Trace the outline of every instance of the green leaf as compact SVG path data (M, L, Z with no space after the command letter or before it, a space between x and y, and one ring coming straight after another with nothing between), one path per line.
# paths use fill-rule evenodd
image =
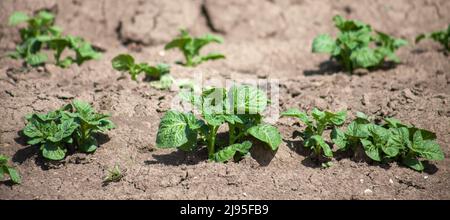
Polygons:
M49 142L47 143L45 143L42 148L42 153L43 157L51 160L55 160L55 161L64 159L65 155L67 150L58 144L53 144Z
M161 120L158 131L157 136L156 143L159 148L170 148L179 147L189 142L192 143L197 137L197 131L192 129L188 126L188 122L184 113L179 112L170 110L165 114Z
M79 150L86 153L91 153L97 150L98 143L96 139L92 137L89 137L84 140L80 144L78 147Z
M29 19L28 15L22 12L15 12L10 16L9 21L9 25L13 25L14 26L19 24L20 23L28 21Z
M422 136L422 132L419 130L414 133L413 140L412 150L422 157L431 160L442 160L444 159L444 155L440 148L440 146L433 140L424 140Z
M335 49L336 45L335 40L331 38L328 34L322 34L324 35L320 35L314 39L312 48L312 52L315 53L333 53L333 52Z
M327 116L330 119L331 123L337 126L339 126L343 124L345 122L347 113L346 111L340 111L336 113L329 112L325 112Z
M131 56L127 54L121 54L113 58L112 63L113 68L119 71L129 71L131 68L135 63L134 58Z
M44 24L48 24L53 22L54 18L54 15L52 13L45 11L40 11L37 16L37 18L41 19Z
M369 127L365 124L359 124L355 121L353 121L353 122L349 124L346 131L345 132L346 135L349 136L357 138L366 138L370 135L369 134L367 127Z
M404 128L391 128L390 131L391 134L386 144L382 149L385 153L391 157L393 157L397 156L400 151L405 149L407 145L408 146L411 145L409 140L409 134L408 129L403 127Z
M308 116L305 112L302 112L297 109L291 108L293 109L289 109L286 111L281 113L282 116L295 117L297 118L306 124L309 125L311 124L310 120Z
M233 103L234 109L234 113L241 114L256 114L261 113L265 110L267 106L269 101L265 92L257 88L252 86L244 85L238 86L234 85L234 86L230 88L228 96L231 100L230 102Z
M421 171L420 172L424 170L424 166L423 165L416 157L410 156L405 156L407 157L403 157L402 162L405 165L417 171Z
M48 58L47 57L45 54L41 53L37 53L35 54L30 54L26 57L26 61L29 65L33 66L37 66L42 64L46 62Z
M234 144L226 147L214 153L213 160L217 162L224 162L228 161L233 158L236 154L238 151L240 154L241 155L247 155L252 145L252 143L248 141L244 141L243 143Z
M367 156L373 160L380 162L381 162L381 158L379 149L370 141L366 139L362 139L360 140L362 144L364 149Z
M19 174L16 169L12 168L13 167L8 167L7 170L12 182L16 184L20 184L21 182L21 178Z
M326 119L326 113L323 111L318 110L320 109L314 108L311 113L313 117L316 121L325 121Z
M217 53L210 53L206 55L201 57L201 60L202 62L211 60L224 59L226 58L225 55Z
M277 150L279 145L280 145L282 140L281 135L276 127L273 126L268 124L261 124L252 127L248 130L249 134L261 141L266 143L270 146L273 151Z
M392 128L407 127L406 125L402 124L403 123L399 120L394 118L386 118L383 120L387 123L388 127Z
M5 156L0 154L0 166L5 165L6 165L9 159L7 159L9 158Z
M367 47L353 51L350 57L350 58L354 64L359 67L365 67L363 68L373 67L379 65L382 60L382 58L376 54L374 50L368 47Z
M316 145L320 146L323 151L323 152L325 156L330 158L334 156L333 155L332 151L330 147L320 135L315 135L310 138L313 140L314 140L315 144Z
M344 132L337 128L333 128L333 129L331 133L331 138L334 144L336 144L339 148L340 150L344 150L348 149L348 142Z

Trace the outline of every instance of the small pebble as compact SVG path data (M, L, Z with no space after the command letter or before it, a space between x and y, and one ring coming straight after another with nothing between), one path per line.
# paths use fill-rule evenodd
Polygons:
M360 179L360 182L361 184L364 183L364 179Z
M164 57L166 53L164 52L166 51L160 51L159 54L160 56Z
M428 179L428 176L424 176L424 179Z
M392 179L389 179L389 183L393 184L394 183Z
M246 198L247 195L248 194L244 192L243 194Z
M365 189L367 190L364 190L364 194L367 195L372 195L373 193L373 191L369 189Z

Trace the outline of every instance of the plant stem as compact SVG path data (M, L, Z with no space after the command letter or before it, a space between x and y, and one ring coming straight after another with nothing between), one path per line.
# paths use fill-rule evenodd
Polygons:
M236 141L235 138L235 128L234 124L228 123L229 131L229 145L235 144L233 143Z
M215 147L216 135L218 128L218 126L209 126L210 128L210 132L208 138L208 147L207 145L208 152L208 157L211 159L214 155L215 151Z

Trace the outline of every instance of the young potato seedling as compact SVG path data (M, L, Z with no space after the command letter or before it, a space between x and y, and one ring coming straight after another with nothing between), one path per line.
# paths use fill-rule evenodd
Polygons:
M25 63L31 66L37 66L46 63L48 59L47 55L40 51L43 49L50 49L55 51L54 57L56 61L56 65L65 68L74 63L80 65L88 60L100 58L100 53L96 52L89 43L80 37L68 36L62 36L62 29L54 25L54 14L44 11L40 11L36 16L30 17L22 12L16 12L11 15L9 19L9 24L15 26L26 21L28 27L20 29L20 34L22 42L16 47L16 51L9 54L13 59L24 59ZM70 49L75 53L75 57L69 56L62 59L61 56L63 52L66 48Z
M399 161L403 164L417 171L423 171L424 167L419 158L430 160L444 160L444 155L436 141L436 135L430 131L403 124L399 120L392 118L386 118L384 125L378 125L370 122L365 114L358 113L357 118L350 124L345 132L341 131L337 128L332 131L332 141L338 146L340 150L347 150L350 148L354 150L358 147L362 147L367 157L374 161L381 162L386 162L394 160Z
M355 20L347 20L338 15L333 18L335 25L340 32L335 40L329 34L323 34L316 37L313 42L312 48L312 52L317 53L327 53L331 54L331 57L341 63L345 70L351 73L358 68L376 68L381 66L385 60L392 61L396 63L400 62L399 58L395 55L395 51L401 47L407 45L407 41L393 37L381 32L376 31L374 34L371 26Z
M104 184L107 184L113 182L119 182L124 176L121 169L120 169L119 165L116 164L112 169L108 170L108 174L106 176L103 181Z
M191 67L195 67L203 62L210 60L224 59L226 57L222 54L216 53L210 53L204 56L200 55L200 50L208 44L213 43L223 43L223 39L221 37L210 34L205 35L201 37L193 37L185 30L181 30L180 35L170 42L165 45L165 50L177 48L182 52L185 58L185 63L179 63L185 66Z
M333 158L333 153L330 146L326 142L323 136L325 129L329 127L341 126L345 122L346 116L346 111L342 111L334 113L327 111L321 111L315 107L311 113L312 119L304 112L302 112L297 109L290 109L282 113L282 116L293 117L298 119L302 122L307 126L305 130L301 135L304 142L304 147L311 149L317 161L320 161L320 158L322 155L327 158ZM324 167L328 166L327 163L323 164Z
M9 158L5 156L0 154L0 180L4 180L5 179L5 175L9 175L9 176L11 180L14 184L20 184L21 182L21 178L17 170L13 167L9 165L8 164Z
M447 52L450 52L450 24L449 24L446 30L443 30L434 32L427 34L422 34L416 37L416 43L418 43L423 40L426 39L431 39L439 43L444 47Z
M146 63L135 63L135 59L131 55L127 54L121 54L112 59L112 64L113 68L119 71L128 72L131 76L132 80L137 81L137 76L142 73L145 73L146 77L150 79L157 79L157 81L153 81L149 84L154 87L160 89L165 89L170 88L173 83L173 78L169 75L170 70L170 66L166 64L162 63L158 64L155 66L151 66Z
M98 144L93 134L104 132L115 127L113 123L108 119L110 115L96 113L88 103L76 100L70 104L66 105L60 109L44 114L33 114L26 116L28 123L23 131L24 135L28 138L28 144L33 145L39 145L44 158L51 160L61 160L65 157L68 145L73 145L80 151L88 153L94 152L97 148Z
M250 86L245 85L239 86L235 85L228 90L221 88L213 88L205 90L199 96L191 92L181 93L182 97L194 105L200 113L201 118L196 118L193 113L185 113L172 110L168 111L163 117L159 126L156 143L159 148L176 148L186 151L191 151L197 148L197 143L206 143L208 152L208 156L210 160L218 162L224 162L233 159L237 160L243 156L247 155L250 150L252 143L246 139L251 136L262 142L266 143L272 151L276 151L281 141L281 136L277 128L269 124L264 123L262 113L266 108L269 101L265 93L260 89ZM228 126L228 146L222 146L217 143L217 133L220 127L226 123Z

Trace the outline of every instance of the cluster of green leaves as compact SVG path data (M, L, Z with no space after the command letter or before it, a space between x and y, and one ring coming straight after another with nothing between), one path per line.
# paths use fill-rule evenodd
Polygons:
M21 182L21 178L17 170L13 167L9 165L8 164L9 158L5 156L0 154L0 180L2 180L5 178L5 174L9 175L12 182L16 184L20 184Z
M268 145L272 151L276 151L281 141L281 136L277 128L269 124L264 123L262 113L268 105L269 101L264 91L254 87L245 85L238 86L236 85L227 90L222 88L215 88L207 89L198 95L193 92L182 92L181 96L195 107L200 113L201 118L196 118L193 113L187 113L171 110L164 115L160 123L156 142L158 147L163 148L176 148L186 151L191 151L197 148L199 143L206 143L208 152L209 159L214 161L221 162L228 161L233 158L237 160L248 153L253 144L247 139L251 136ZM228 145L219 145L216 141L218 129L224 124L228 124Z
M100 53L96 52L89 43L80 37L68 36L62 36L62 29L54 25L54 15L45 11L40 11L36 16L30 17L26 14L22 12L16 12L10 16L9 23L14 26L24 22L27 22L27 28L20 28L21 43L16 47L16 51L10 53L11 58L22 59L30 66L37 66L47 62L48 58L46 54L41 51L43 49L55 50L54 57L57 65L61 67L65 68L74 63L79 65L88 60L100 58ZM68 56L64 58L61 58L63 52L66 48L72 50L75 54L75 56Z
M223 54L215 53L210 53L204 56L200 55L200 50L205 46L210 43L223 43L223 39L221 37L210 34L205 35L201 37L193 37L185 30L181 30L180 35L170 42L164 46L166 50L177 48L182 52L185 58L185 63L178 62L181 64L190 67L196 66L200 64L205 61L211 60L222 59L226 57Z
M346 70L352 73L355 69L362 68L376 68L383 64L385 60L392 61L397 63L400 62L399 58L395 55L395 51L401 47L408 44L406 40L395 38L384 33L376 31L374 34L371 26L355 20L347 20L338 15L333 18L335 25L340 31L337 39L333 39L330 35L326 34L320 35L313 40L312 51L315 53L328 53L332 55L330 56L341 63Z
M165 89L170 88L173 82L173 78L170 75L170 67L168 64L160 63L155 66L151 66L146 63L136 63L134 58L128 54L121 54L113 58L112 63L113 68L119 71L124 71L128 72L131 76L132 80L137 80L137 76L142 73L145 73L146 77L150 79L157 79L157 81L152 81L150 84L154 87L160 89Z
M124 176L123 172L122 171L119 166L119 165L116 164L112 169L108 170L108 174L106 176L103 181L104 184L107 184L113 182L119 182Z
M416 43L418 43L424 39L431 39L441 44L445 49L446 50L450 52L450 24L449 24L447 29L445 30L433 32L429 34L422 34L416 37Z
M423 171L424 167L420 159L423 158L429 160L444 160L444 155L436 141L436 135L430 131L401 123L398 119L388 118L384 119L385 123L381 125L371 123L368 117L362 113L358 113L356 119L350 123L345 132L335 128L332 133L332 140L338 146L340 150L347 150L351 149L355 151L357 147L362 147L368 158L378 162L387 162L395 160L401 161L405 165L417 171Z
M115 127L113 123L108 119L110 115L96 113L92 107L88 103L74 99L72 103L64 106L60 109L44 114L40 114L34 113L25 117L28 123L23 130L24 135L29 139L27 143L31 145L39 145L43 156L44 157L51 160L61 160L65 157L69 144L75 147L80 151L88 153L93 152L97 149L98 144L94 135L95 133L104 132Z
M301 137L304 142L304 147L311 149L315 156L318 160L322 155L328 158L333 157L333 153L330 146L326 142L323 136L323 132L330 127L341 126L345 122L347 113L344 111L337 112L335 113L327 111L321 111L315 107L311 113L312 118L308 116L305 112L302 112L297 109L290 109L282 113L282 116L285 116L297 118L307 126L304 132L301 133Z

